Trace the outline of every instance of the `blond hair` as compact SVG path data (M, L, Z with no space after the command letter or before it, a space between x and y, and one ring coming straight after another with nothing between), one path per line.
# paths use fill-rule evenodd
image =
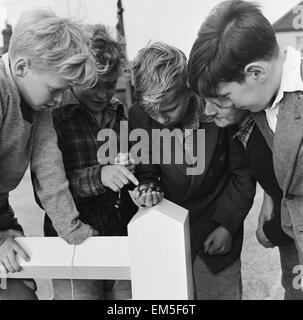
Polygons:
M135 86L135 91L137 102L141 106L147 111L158 114L161 102L167 93L184 89L188 86L187 61L186 57L182 51L176 48L160 42L156 42L140 50L134 61L133 67Z
M89 39L90 39L92 51L94 55L96 62L99 78L104 81L110 80L117 77L120 73L123 66L125 66L127 59L124 51L124 47L125 43L120 40L115 40L111 35L109 28L104 25L100 24L95 24L93 25L86 25L85 30Z
M86 38L81 25L75 22L65 18L58 18L52 11L46 10L25 11L21 16L15 28L10 42L9 51L9 55L12 59L20 54L25 55L29 61L30 67L38 71L45 71L52 70L58 73L67 81L72 85L80 85L86 87L91 87L95 85L97 81L97 72L94 58L91 52L89 40Z

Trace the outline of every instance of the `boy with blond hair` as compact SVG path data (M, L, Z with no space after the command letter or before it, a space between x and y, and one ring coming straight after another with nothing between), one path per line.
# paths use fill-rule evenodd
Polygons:
M191 175L187 175L187 169L193 166L184 160L180 163L152 162L159 155L150 153L150 164L139 164L136 168L136 175L141 184L147 185L151 182L161 187L165 198L189 210L192 251L193 270L196 298L200 300L240 300L242 296L241 262L240 257L243 239L243 226L244 220L252 205L255 191L255 186L251 172L244 160L242 146L230 137L228 130L217 128L213 123L207 123L203 113L204 101L194 94L188 84L187 61L183 52L178 49L163 43L156 42L140 51L134 62L134 74L137 105L130 109L129 120L131 129L143 129L148 131L152 146L152 130L169 130L180 143L183 155L182 159L190 159L202 143L198 135L199 131L205 131L205 151L202 155L205 159L205 170ZM162 140L160 148L163 159L173 159L177 157L173 147L167 148Z
M14 31L10 44L8 54L4 55L0 61L0 188L0 268L10 272L15 272L21 270L16 258L16 252L24 259L29 261L29 256L13 238L23 235L22 227L18 224L8 200L10 191L16 188L21 180L29 164L35 176L34 183L38 196L51 219L60 236L70 243L76 244L80 243L90 236L97 233L89 226L83 223L78 219L79 215L69 190L62 159L61 153L57 146L57 138L52 121L51 110L61 104L64 90L75 85L92 86L97 82L97 75L95 62L80 25L67 19L57 17L52 11L38 10L26 12L22 15ZM7 284L7 290L0 290L0 299L36 299L35 293L20 280L9 280Z

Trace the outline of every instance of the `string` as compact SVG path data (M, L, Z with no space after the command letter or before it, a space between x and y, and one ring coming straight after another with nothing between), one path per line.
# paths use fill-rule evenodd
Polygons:
M76 249L76 245L74 245L73 248L73 252L71 264L71 297L73 301L74 299L74 262Z

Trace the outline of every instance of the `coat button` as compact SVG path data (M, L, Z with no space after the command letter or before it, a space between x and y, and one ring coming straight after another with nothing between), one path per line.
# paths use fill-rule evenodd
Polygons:
M295 196L292 194L287 193L285 197L287 200L294 200Z

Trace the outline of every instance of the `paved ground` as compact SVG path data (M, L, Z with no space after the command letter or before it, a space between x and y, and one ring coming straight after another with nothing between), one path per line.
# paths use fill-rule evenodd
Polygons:
M276 300L283 299L283 290L280 285L280 269L279 258L277 249L265 249L258 244L255 236L255 232L257 224L257 218L262 199L262 195L261 190L258 190L254 205L245 224L245 238L242 256L242 266L244 297L245 300ZM33 197L29 174L27 173L20 185L10 196L10 201L20 222L24 227L25 232L27 236L42 236L42 230L43 213L35 203ZM49 281L41 280L37 280L38 286L38 295L40 299L52 299L53 295L51 285Z

